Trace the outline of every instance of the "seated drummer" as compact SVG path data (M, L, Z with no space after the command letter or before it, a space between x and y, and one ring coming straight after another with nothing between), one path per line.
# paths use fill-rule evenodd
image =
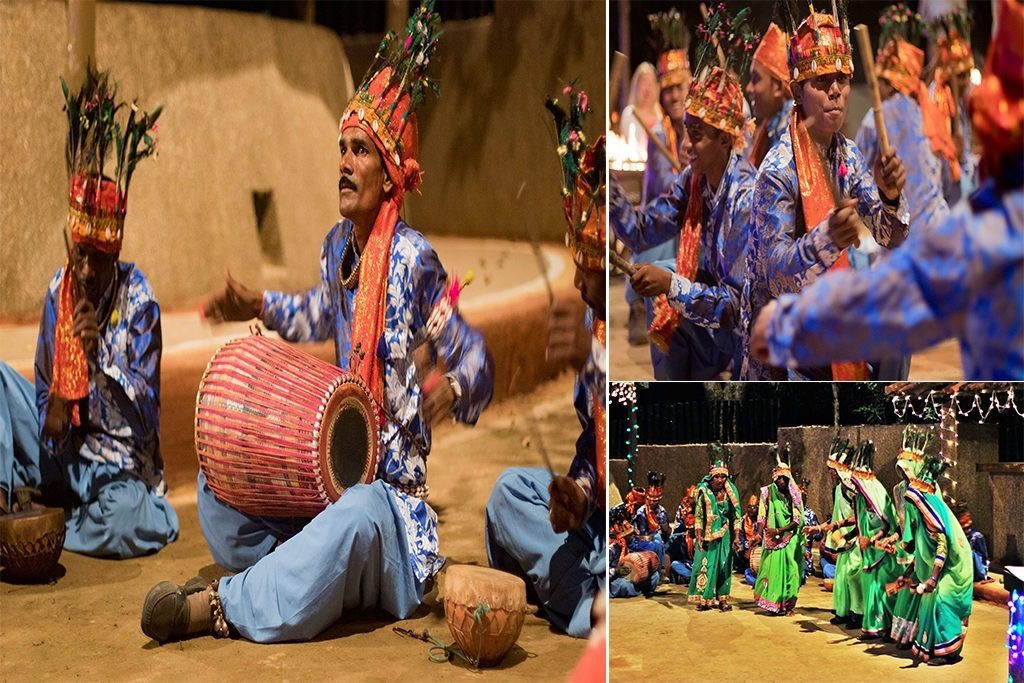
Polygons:
M403 53L402 42L393 39L368 73L340 119L339 210L344 217L328 232L321 251L321 282L303 293L255 292L229 279L225 290L206 304L206 315L215 320L246 320L256 317L290 342L334 339L339 367L362 378L375 400L393 414L381 426L382 454L374 483L353 486L313 519L263 518L242 513L214 497L201 472L198 478L198 509L201 526L215 562L237 573L207 585L199 578L179 587L169 582L158 583L146 597L141 622L143 633L161 642L194 634L230 635L231 630L254 642L310 640L349 611L380 607L400 620L411 616L445 561L439 553L437 516L427 503L426 460L431 444L430 422L446 414L473 425L492 397L493 367L481 334L466 324L454 306L456 283L449 284L444 269L427 240L398 217L405 194L419 187L421 176L416 158L417 122L411 111L429 83L424 71L435 47L440 19L427 0L408 21L410 51ZM420 387L413 353L416 339L427 337L449 373Z
M541 612L557 628L575 637L587 637L593 625L591 611L596 596L606 582L605 459L605 387L606 365L605 332L605 153L603 136L592 147L585 147L580 118L555 115L559 143L568 146L562 152L565 177L563 189L569 239L576 265L575 284L589 308L586 318L592 329L591 350L578 375L574 402L583 430L576 443L576 454L567 476L554 476L544 468L511 468L501 474L487 504L485 534L489 565L525 577L529 593L540 602ZM571 108L586 111L586 93L568 93ZM549 103L549 108L558 109L557 103Z
M70 269L66 262L51 279L45 296L35 358L35 388L8 365L0 363L0 437L0 484L0 512L18 508L13 490L28 486L40 492L43 503L67 510L65 549L99 557L128 558L155 552L179 537L179 519L167 499L159 441L161 333L159 306L143 272L132 263L119 261L130 179L136 162L152 153L152 132L158 113L137 112L130 128L122 129L127 151L123 160L101 159L103 132L118 136L100 113L114 107L116 84L90 66L79 91L65 90L69 127L67 142L69 186ZM110 158L116 145L106 138ZM131 147L130 136L137 132L137 146Z

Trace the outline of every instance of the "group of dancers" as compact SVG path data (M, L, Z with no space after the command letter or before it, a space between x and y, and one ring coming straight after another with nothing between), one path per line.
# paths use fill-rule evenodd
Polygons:
M617 264L628 277L632 344L649 342L654 377L659 380L906 379L911 354L949 338L959 338L964 377L980 380L1024 378L1024 133L1024 64L1016 46L1024 29L1024 9L1018 0L1001 0L980 84L974 85L969 16L959 12L925 20L901 4L883 10L880 37L874 55L865 29L856 53L842 1L802 10L794 0L776 2L778 19L759 35L752 30L749 8L731 15L719 4L697 28L694 68L689 67L689 31L677 10L650 16L651 28L663 45L656 70L661 100L652 101L654 67L639 68L634 79L635 102L623 112L622 125L646 133L647 163L640 205L635 207L613 173L609 213L618 248L633 251L633 264ZM844 135L855 65L872 62L873 104L853 141Z
M943 497L938 481L947 464L932 448L932 435L927 429L908 425L895 463L901 477L890 493L878 480L873 465L875 446L870 440L857 445L835 438L826 459L834 488L832 516L822 523L805 504L806 482L800 483L789 467L789 448L770 447L774 464L770 483L749 498L745 510L729 471L730 449L718 443L709 445L709 474L684 494L671 527L666 509L660 503L665 475L650 471L646 488L634 487L623 502L609 510L610 593L613 598L651 595L662 580L688 585L688 601L701 610L730 611L733 574L738 572L751 587L756 605L768 615L792 615L797 606L799 589L813 569L813 544L819 542L820 569L833 593L833 623L858 632L863 640L882 639L910 649L920 660L948 664L960 660L970 614L978 558L961 522Z

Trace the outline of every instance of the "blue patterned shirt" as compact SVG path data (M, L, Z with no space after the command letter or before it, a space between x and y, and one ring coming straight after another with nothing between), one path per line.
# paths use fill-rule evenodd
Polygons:
M829 238L826 217L820 226L805 226L791 139L788 129L777 144L768 152L757 174L753 202L753 225L747 250L747 268L742 298L743 380L773 379L772 373L749 355L749 329L761 309L774 297L799 291L828 271L842 253ZM880 247L894 248L903 243L908 233L908 214L905 196L901 196L898 208L882 202L870 168L854 143L837 132L826 156L841 196L858 198L857 211ZM838 176L841 162L847 168L845 177Z
M647 147L647 161L644 172L642 188L642 203L646 203L664 193L669 191L678 174L673 168L671 163L657 147L653 141L648 140ZM668 149L668 141L664 126L664 121L668 120L666 116L652 128L652 134ZM683 158L682 149L685 135L678 135L677 155L684 169L687 161Z
M906 197L909 213L909 223L912 231L925 231L936 225L949 214L949 208L943 194L941 160L932 150L930 142L924 133L924 124L920 107L916 100L900 92L897 92L882 104L886 131L890 143L905 167L906 181L903 193ZM869 109L856 136L856 145L863 155L869 167L873 166L880 154L880 145L875 124L873 109Z
M82 412L83 422L80 428L72 429L62 442L41 436L41 449L52 458L66 460L77 456L90 461L113 464L137 477L161 495L166 491L159 440L160 418L160 364L162 352L162 338L159 306L142 271L133 264L119 261L116 266L116 281L110 302L101 305L100 310L112 307L100 334L95 365L90 368L88 410ZM35 362L36 395L41 427L45 422L51 380L59 290L64 270L62 266L49 283L41 317Z
M739 322L740 295L745 267L745 256L755 170L742 154L732 153L718 188L712 193L709 189L706 178L701 178L703 209L701 240L697 274L694 282L674 273L667 300L684 318L700 326L715 329L736 330ZM635 251L640 251L678 235L684 220L689 199L692 170L688 166L676 179L669 192L654 199L639 212L632 206L617 183L611 182L610 214L611 223L618 238Z
M431 425L421 416L422 395L412 351L426 339L425 325L435 305L445 293L447 274L424 236L400 220L395 229L389 267L384 331L376 353L384 362L384 394L390 410L404 428L387 419L380 433L384 448L376 476L387 483L405 519L411 566L420 582L439 571L445 559L438 554L437 516L426 502L396 489L394 484L406 489L426 485L426 460L431 448ZM356 289L350 290L341 284L341 263L345 245L352 233L352 222L343 219L328 232L321 249L319 282L310 289L296 294L268 291L263 294L262 322L290 342L334 340L339 368L348 370ZM493 387L493 364L481 334L467 324L456 311L433 342L434 348L446 367L457 396L454 407L455 419L473 425L492 397Z
M657 502L653 509L653 515L659 527L652 529L648 523L647 514L647 504L641 505L637 510L633 520L633 523L638 533L645 536L660 535L662 526L668 524L669 520L669 516L667 510Z
M607 405L606 393L607 355L605 346L592 334L591 352L576 379L574 394L574 405L582 430L576 442L576 451L568 473L569 477L577 483L587 496L589 510L603 507L605 502L605 491L597 486L596 458L605 456L597 452L596 425L594 410L595 401L599 401L601 405ZM594 311L588 307L585 317L587 327L592 333L594 322Z
M771 363L789 367L863 357L897 356L928 347L953 335L960 339L964 378L972 380L1024 380L1024 195L1018 179L1014 190L998 195L993 181L987 181L969 200L958 204L948 218L928 233L914 233L902 247L872 271L832 273L799 295L780 296L777 311L768 328L768 346Z

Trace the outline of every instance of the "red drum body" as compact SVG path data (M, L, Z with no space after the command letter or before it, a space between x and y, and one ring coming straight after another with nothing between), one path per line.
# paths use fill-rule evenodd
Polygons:
M215 353L204 373L196 398L195 441L199 464L213 493L220 499L244 513L262 516L313 517L341 496L345 488L374 480L380 455L379 412L362 380L276 339L255 335L227 342Z
M641 551L637 552L629 553L619 563L629 569L625 577L634 584L638 584L648 579L653 572L658 570L660 566L658 555L652 551Z

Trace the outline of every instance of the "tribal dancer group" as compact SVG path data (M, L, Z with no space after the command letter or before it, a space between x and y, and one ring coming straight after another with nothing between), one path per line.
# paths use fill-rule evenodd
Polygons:
M688 601L701 610L729 611L733 573L743 576L759 609L769 615L791 615L797 607L799 590L813 570L813 546L818 543L821 575L832 585L834 617L830 621L860 634L862 640L882 639L910 649L919 660L937 664L959 662L967 630L979 557L964 531L970 529L969 515L954 515L937 483L947 463L932 450L932 434L925 428L907 427L896 463L901 479L890 493L877 479L873 466L874 444L834 440L826 457L834 491L830 520L822 522L805 504L807 481L800 483L790 468L788 443L782 450L770 447L775 464L769 484L750 496L745 510L729 469L731 451L717 442L708 446L709 474L684 494L672 527L660 502L665 475L650 471L647 488L635 487L621 504L610 508L609 590L612 599L651 595L663 580L687 585Z
M310 640L348 614L376 607L405 620L420 606L446 560L439 552L438 517L428 502L427 459L431 451L431 425L444 417L472 426L492 399L495 370L482 333L465 322L456 305L460 282L448 275L426 237L400 218L405 195L418 189L423 176L417 158L418 125L415 109L437 85L426 75L440 35L440 17L429 0L411 14L404 38L388 34L339 122L339 220L326 234L320 253L320 279L311 289L297 293L254 290L230 278L202 307L211 322L256 320L289 342L333 340L338 367L355 375L381 409L380 460L372 483L352 485L314 517L271 517L246 513L219 498L201 470L197 482L198 518L215 564L231 572L213 581L159 582L142 598L141 631L161 643L201 635L239 637L261 643ZM35 365L35 389L7 365L0 365L0 446L0 509L17 512L24 491L66 510L67 550L100 557L130 558L156 552L179 537L179 520L166 496L159 440L161 331L159 306L139 267L119 260L130 180L137 164L152 153L159 109L150 114L115 99L116 84L91 66L82 88L64 87L69 125L67 154L70 189L68 262L55 275L46 295ZM579 361L574 403L582 427L569 473L557 476L548 469L510 469L497 480L480 523L482 545L492 566L523 577L543 616L559 631L581 639L590 635L606 576L605 449L605 137L589 142L582 124L589 109L587 94L569 87L547 106L555 119L562 184L551 197L562 196L578 288L587 307L591 352ZM438 363L419 369L414 351L425 339ZM131 109L127 127L114 120Z
M844 136L855 59L843 1L819 7L778 0L774 22L759 37L750 26L749 8L730 15L721 4L711 10L697 29L694 69L688 66L689 33L675 10L650 16L652 30L664 47L656 67L662 95L649 136L641 206L633 206L614 175L610 187L610 218L615 238L635 253L634 263L617 267L628 275L630 291L643 298L654 377L660 380L906 379L911 354L953 337L959 341L964 377L972 380L1024 378L1024 62L1018 43L1024 28L1024 9L1018 0L999 0L996 34L989 45L980 85L970 85L974 63L967 15L950 14L926 22L902 5L889 6L880 15L881 35L873 59L878 108L867 112L854 141ZM629 120L644 121L640 101L631 107ZM924 35L934 57L925 64ZM631 323L644 317L633 305ZM638 83L651 68L636 70Z

